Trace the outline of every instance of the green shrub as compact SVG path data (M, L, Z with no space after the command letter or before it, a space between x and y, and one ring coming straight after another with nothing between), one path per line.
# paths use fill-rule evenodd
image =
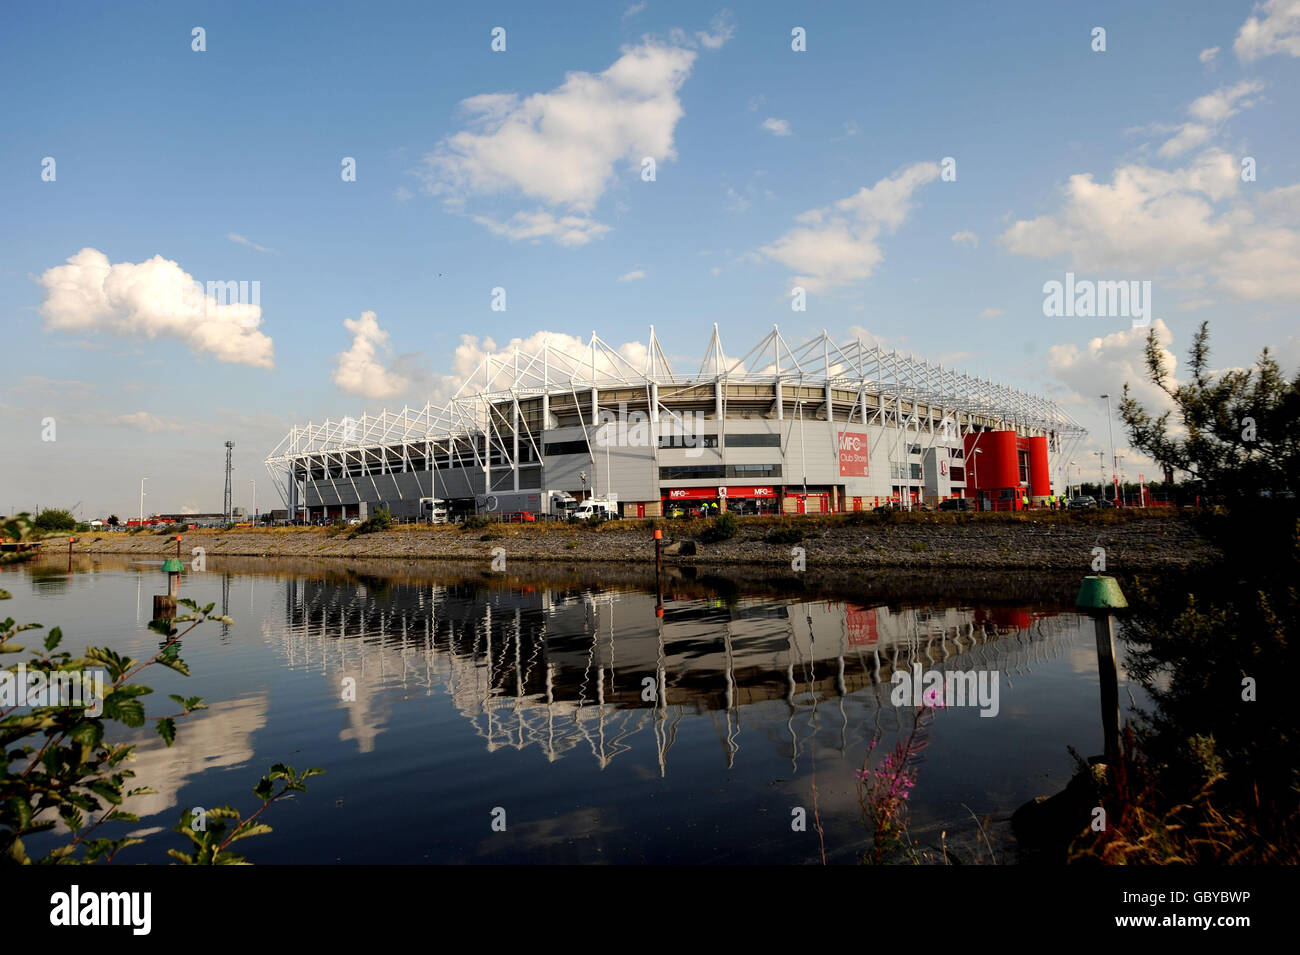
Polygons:
M802 528L788 526L771 529L765 537L766 542L771 544L786 545L796 544L802 541L807 537L814 536L807 533Z
M107 648L89 647L80 658L61 648L62 630L52 627L36 647L12 642L18 634L42 628L38 623L17 624L11 617L0 621L0 653L27 653L26 671L46 674L96 670L104 672L100 707L77 704L33 706L25 713L6 709L0 719L0 735L5 751L0 764L0 860L8 864L48 863L71 864L111 863L120 851L145 841L134 834L140 818L127 808L133 797L156 792L147 786L134 786L130 763L139 740L138 730L151 723L167 748L175 741L178 721L207 706L200 697L169 696L175 705L169 715L147 715L142 699L152 688L135 682L135 677L149 667L163 667L189 677L189 669L180 657L181 639L206 620L232 624L229 617L213 615L213 603L204 607L183 598L177 603L187 611L173 620L153 620L149 627L163 637L159 650L141 662ZM306 791L305 781L323 771L313 768L300 773L277 762L252 790L262 805L248 816L228 805L207 809L207 830L199 832L190 826L192 810L186 809L175 829L195 845L192 854L169 848L167 854L184 864L243 864L244 857L228 849L234 841L271 831L259 818L270 805L292 793ZM61 820L60 843L39 859L29 857L23 838L55 830ZM117 725L120 735L137 742L111 742L108 734ZM172 624L190 623L182 632ZM0 601L11 596L0 590Z
M490 518L485 515L472 515L465 518L461 525L461 530L465 531L482 529L488 527L492 522Z
M387 507L381 507L371 516L353 529L350 539L358 535L371 533L389 529L393 523L390 511Z
M719 515L700 535L700 539L706 543L715 543L734 538L739 533L739 521L735 515L729 512Z
M33 522L36 530L44 532L66 531L75 529L77 522L70 511L57 508L50 508L40 513Z

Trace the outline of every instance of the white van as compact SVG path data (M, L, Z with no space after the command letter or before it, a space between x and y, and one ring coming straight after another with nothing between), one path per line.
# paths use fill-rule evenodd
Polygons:
M613 502L598 500L587 500L580 503L573 515L576 519L587 520L598 517L605 519L618 519L617 505Z

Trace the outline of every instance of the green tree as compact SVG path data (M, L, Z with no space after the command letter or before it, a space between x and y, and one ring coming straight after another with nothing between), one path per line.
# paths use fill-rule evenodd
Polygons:
M178 711L165 716L147 716L143 700L152 690L134 680L144 669L161 665L188 677L189 669L180 657L181 639L206 619L231 624L229 617L212 615L213 603L201 608L195 602L183 599L177 602L192 611L171 621L155 621L149 626L165 637L157 653L142 662L106 648L89 647L81 658L59 648L64 637L59 627L51 629L25 663L28 683L36 673L48 686L62 674L104 671L103 693L98 706L69 704L25 706L25 700L0 699L0 863L111 863L119 852L144 840L123 834L105 835L139 822L138 816L127 808L130 798L156 792L148 786L133 785L134 771L128 767L135 745L110 741L106 731L115 723L135 730L151 721L166 746L174 744L177 719L206 707L202 698L170 695ZM185 864L242 864L245 860L228 848L236 840L271 831L259 818L272 803L289 793L305 790L305 780L323 771L314 768L301 773L277 763L253 790L263 805L246 818L229 805L207 811L213 826L196 832L187 810L176 828L196 845L192 855L169 849L169 854ZM67 839L36 861L30 858L23 840L27 837L56 829L61 821ZM8 617L0 622L0 654L22 653L27 649L13 640L19 633L42 629L38 623L19 624ZM16 687L16 664L3 675L8 686ZM0 526L7 537L14 532L6 520ZM9 599L11 594L0 589L0 600ZM172 623L191 624L181 632Z
M65 509L51 508L43 511L35 518L34 525L37 530L45 532L65 531L74 529L77 523L72 513Z
M1127 429L1131 446L1155 460L1160 466L1184 473L1208 495L1229 501L1266 492L1296 491L1300 486L1300 372L1288 381L1266 347L1252 369L1231 369L1215 372L1210 367L1209 326L1202 322L1189 349L1189 379L1176 382L1153 330L1147 334L1145 362L1150 381L1168 396L1174 406L1155 416L1132 396L1126 383L1119 413Z

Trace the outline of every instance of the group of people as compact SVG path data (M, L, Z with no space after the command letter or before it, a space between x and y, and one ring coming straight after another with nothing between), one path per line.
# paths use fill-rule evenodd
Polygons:
M1065 510L1067 506L1067 501L1064 495L1057 494L1046 496L1044 500L1039 505L1035 505L1033 498L1027 494L1025 498L1025 509L1032 509L1037 506L1055 511L1061 510Z

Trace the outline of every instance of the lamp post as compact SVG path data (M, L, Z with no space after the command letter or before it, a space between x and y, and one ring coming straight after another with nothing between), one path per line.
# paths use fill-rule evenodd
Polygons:
M1096 451L1099 458L1099 472L1100 476L1099 489L1099 497L1104 501L1105 497L1104 493L1105 485L1105 466L1104 462L1105 456L1105 451Z
M139 514L139 526L143 528L143 499L145 495L144 485L147 480L146 476L141 478Z
M1073 474L1067 471L1067 497L1072 497L1077 495L1077 487L1074 493L1071 493L1069 486L1069 478L1073 476L1077 479L1077 462L1073 460L1069 462L1069 467Z
M257 522L256 481L253 479L249 481L252 487L252 507L254 518L254 526Z
M1111 459L1111 469L1112 483L1116 482L1116 476L1115 472L1116 466L1115 450L1113 436L1113 427L1112 423L1110 393L1099 396L1107 401L1107 419ZM1118 488L1113 489L1117 492Z

